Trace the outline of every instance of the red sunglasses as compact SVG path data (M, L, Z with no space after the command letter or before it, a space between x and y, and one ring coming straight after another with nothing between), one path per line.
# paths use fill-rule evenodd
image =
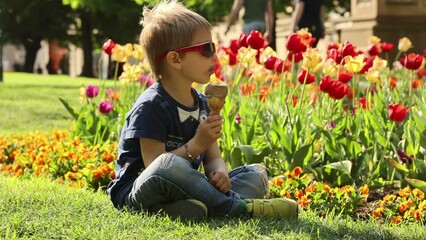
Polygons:
M198 44L192 45L174 50L170 50L176 52L185 52L196 51L200 53L202 55L206 57L212 57L215 53L215 44L211 42L204 42ZM156 62L158 63L162 61L162 59L166 57L169 51L167 51L156 58Z

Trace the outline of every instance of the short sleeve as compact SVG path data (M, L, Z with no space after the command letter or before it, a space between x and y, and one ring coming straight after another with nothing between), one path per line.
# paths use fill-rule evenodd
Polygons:
M148 138L157 140L162 142L166 142L167 130L167 122L165 118L166 114L162 112L165 110L158 105L151 101L141 103L141 104L135 107L131 113L126 117L126 122L125 139L144 138Z

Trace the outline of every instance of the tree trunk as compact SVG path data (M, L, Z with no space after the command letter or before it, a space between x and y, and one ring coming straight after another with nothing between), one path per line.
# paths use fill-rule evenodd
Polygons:
M81 12L82 35L82 43L84 58L84 62L82 71L81 76L88 77L94 77L93 70L93 58L92 53L93 49L92 44L92 24L91 20L90 13L83 10Z
M33 38L30 42L28 39L24 39L23 41L26 54L25 55L25 60L24 65L22 70L25 72L32 73L34 65L37 52L41 47L40 40L41 42L41 38Z

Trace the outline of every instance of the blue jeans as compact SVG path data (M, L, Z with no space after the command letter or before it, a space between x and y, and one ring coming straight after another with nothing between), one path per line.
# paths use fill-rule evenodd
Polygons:
M248 34L253 30L256 30L262 33L262 34L265 33L266 29L266 23L263 21L251 21L253 22L248 22L244 23L243 28L243 33Z
M164 153L152 162L139 176L133 184L132 188L125 200L125 205L131 209L138 211L143 210L148 210L157 204L186 199L196 199L202 202L207 206L210 215L214 215L221 216L226 215L235 216L247 214L244 201L241 199L263 198L268 190L268 179L266 169L259 164L255 164L239 167L229 172L229 175L232 186L230 191L225 194L219 191L212 185L208 181L204 174L195 169L193 169L189 161L171 153Z

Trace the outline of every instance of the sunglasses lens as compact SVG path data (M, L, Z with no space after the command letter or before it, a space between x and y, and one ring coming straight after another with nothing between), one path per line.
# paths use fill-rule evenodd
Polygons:
M215 48L214 43L207 43L203 45L203 54L204 56L209 57L213 56L215 52Z

